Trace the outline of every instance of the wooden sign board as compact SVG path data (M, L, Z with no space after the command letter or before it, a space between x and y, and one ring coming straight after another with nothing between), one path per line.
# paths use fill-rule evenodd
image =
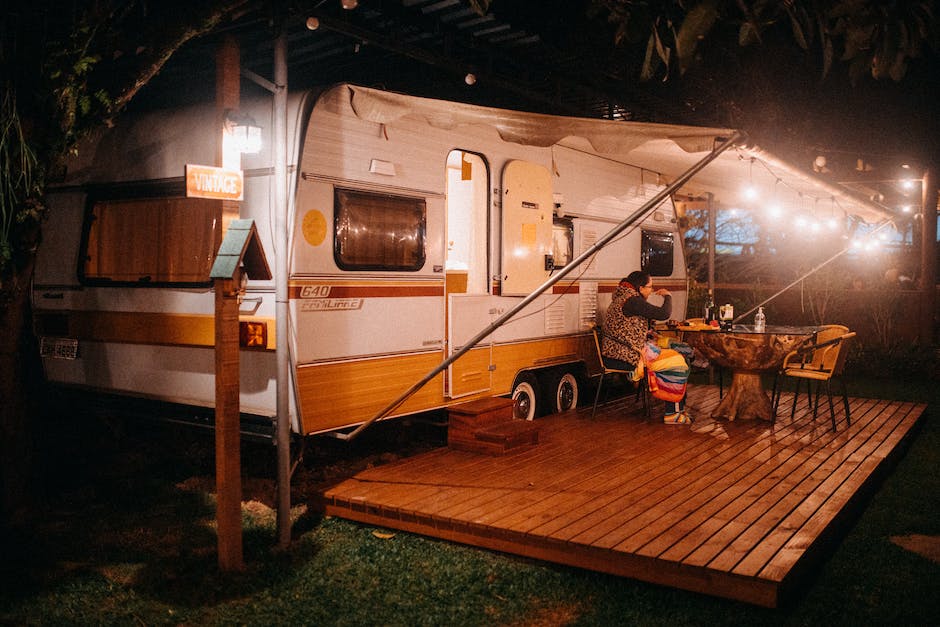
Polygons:
M238 201L243 200L243 171L217 167L191 164L185 164L186 196L192 197Z

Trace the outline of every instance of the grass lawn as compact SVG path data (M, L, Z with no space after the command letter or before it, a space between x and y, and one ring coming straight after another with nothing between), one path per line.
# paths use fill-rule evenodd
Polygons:
M409 446L393 439L355 444L312 444L294 481L294 543L288 552L275 552L275 515L262 497L273 498L273 449L266 445L245 445L246 491L260 497L243 503L246 573L222 576L217 570L212 487L212 438L175 427L138 424L127 420L51 419L42 457L46 468L38 513L27 522L3 532L0 561L0 625L136 624L357 625L683 625L728 624L803 625L940 624L940 565L936 554L940 529L940 433L936 413L940 397L938 381L903 384L871 380L851 381L850 395L924 401L931 405L907 453L875 493L861 516L791 606L770 610L591 572L552 565L324 517L307 508L304 492L360 467L390 459ZM933 559L899 545L918 543L920 535L932 538Z

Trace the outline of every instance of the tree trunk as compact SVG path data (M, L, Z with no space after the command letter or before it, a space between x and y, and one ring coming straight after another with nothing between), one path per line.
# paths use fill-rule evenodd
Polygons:
M34 415L35 395L30 393L37 388L41 379L41 371L38 366L38 353L31 327L29 288L35 260L34 254L30 254L27 262L15 269L14 273L4 279L0 296L0 337L9 339L0 343L0 500L0 519L7 521L15 520L27 512L33 503L35 482Z

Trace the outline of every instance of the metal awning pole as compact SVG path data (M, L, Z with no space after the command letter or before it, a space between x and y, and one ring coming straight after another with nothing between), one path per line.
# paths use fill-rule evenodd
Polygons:
M290 508L290 424L288 379L289 373L288 286L288 233L287 222L288 200L287 147L287 41L284 22L280 21L274 44L274 113L273 128L275 239L276 247L275 295L276 299L276 409L277 413L276 434L277 456L277 512L278 546L285 548L290 545L291 535Z
M735 132L733 136L717 146L706 156L690 168L646 203L612 229L592 246L583 252L568 264L556 275L551 277L539 287L477 334L462 347L423 377L381 411L348 434L340 433L330 434L339 439L351 440L373 423L387 415L441 372L527 306L543 293L606 245L645 214L660 204L718 156L745 137L743 133Z

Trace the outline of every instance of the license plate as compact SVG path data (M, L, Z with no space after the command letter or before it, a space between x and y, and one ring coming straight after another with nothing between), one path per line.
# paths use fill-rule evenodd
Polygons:
M78 356L78 340L70 338L42 337L40 340L40 346L41 356L53 358L75 360Z

